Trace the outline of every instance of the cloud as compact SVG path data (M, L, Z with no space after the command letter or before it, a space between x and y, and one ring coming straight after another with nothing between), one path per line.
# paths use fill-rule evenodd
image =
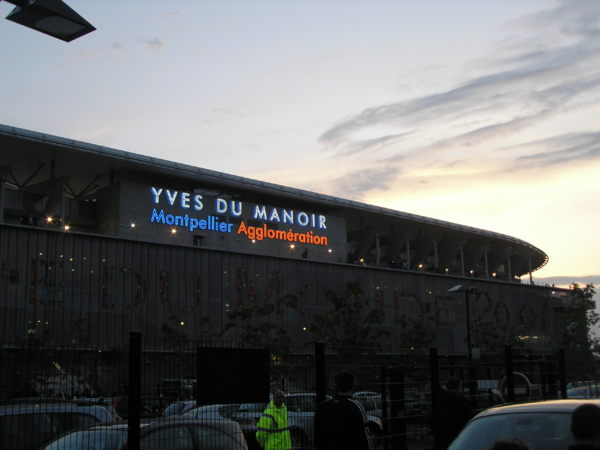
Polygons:
M587 276L564 276L542 277L538 278L534 276L534 282L537 284L546 284L560 286L567 286L572 283L578 283L579 285L592 284L596 286L600 286L600 275L589 275Z
M533 149L538 148L550 149L550 150L519 157L516 161L516 167L545 167L575 161L596 159L600 158L600 132L590 132L588 133L570 133L541 140L529 143L523 146Z
M386 190L389 188L389 184L393 181L398 174L400 170L390 167L382 168L370 168L358 170L354 172L348 173L337 179L332 181L334 188L334 195L338 195L345 198L350 198L361 199L368 193L373 191Z
M163 41L158 38L154 38L146 42L146 48L152 51L161 51L164 47L165 45Z
M116 42L111 44L107 47L108 50L121 51L125 51L125 47L120 43Z
M498 150L506 145L505 138L525 140L518 133L524 135L563 114L575 112L584 107L600 105L600 1L566 0L551 8L526 17L511 25L524 29L524 37L505 42L486 59L472 62L481 73L449 90L419 97L369 107L339 122L323 132L319 138L325 149L336 155L356 155L379 153L382 161L392 162L401 159L421 157L424 151L443 153L448 160L462 159L465 147L482 158L499 157ZM511 147L513 151L504 153L504 166L509 170L517 163L532 167L557 164L566 160L598 159L598 149L590 140L597 134L591 131L577 135L563 135L561 139L576 139L552 151L541 151L531 155L531 149L525 141L521 148L518 141Z
M182 12L180 11L169 11L162 14L161 18L162 17L167 19L178 18L179 18L183 16Z

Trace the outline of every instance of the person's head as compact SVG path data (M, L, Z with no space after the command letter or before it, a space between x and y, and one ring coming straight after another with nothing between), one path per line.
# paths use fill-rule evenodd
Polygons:
M530 450L531 448L526 444L522 441L518 439L510 439L508 440L499 440L495 442L489 450Z
M281 407L283 403L284 399L284 393L282 389L277 388L273 390L272 394L273 402L277 407Z
M336 375L335 379L336 389L336 393L340 393L347 394L352 392L354 385L354 378L352 374L348 372L341 372Z
M571 420L571 431L574 439L577 444L585 444L600 445L600 407L596 406L595 404L587 403L576 408L573 412Z
M462 382L459 378L455 377L450 377L446 382L446 386L449 391L460 391L462 386Z

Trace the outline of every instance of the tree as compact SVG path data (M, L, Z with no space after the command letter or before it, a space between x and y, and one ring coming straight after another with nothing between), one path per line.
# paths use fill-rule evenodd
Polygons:
M161 330L163 335L167 340L182 344L191 341L192 338L186 330L189 330L189 325L186 329L186 323L178 316L174 314L168 317L167 321L161 324ZM193 337L196 341L202 341L204 342L213 340L217 335L211 324L212 320L209 315L203 315L194 318Z
M428 351L434 341L433 321L430 316L425 316L410 318L403 316L400 319L401 329L399 339L399 346L404 349L424 351Z
M569 298L556 310L555 332L554 347L563 349L565 353L568 378L574 380L584 380L595 379L594 354L594 349L598 347L598 339L592 336L591 330L600 320L600 315L594 310L594 303L592 299L595 293L594 285L590 283L581 288L576 282L570 285L571 290Z
M473 346L480 348L482 357L489 355L493 358L498 355L503 355L504 351L506 345L510 345L514 349L524 348L524 341L518 338L524 334L522 326L517 325L501 324L489 321L484 322L482 321L474 324L471 329L472 335Z
M221 335L224 336L235 332L242 345L249 348L263 348L271 350L275 354L279 354L285 346L291 345L291 338L288 331L278 323L273 320L273 314L277 311L281 311L284 307L296 308L298 303L298 298L290 293L279 298L274 302L268 302L261 305L253 305L241 308L235 311L228 312L226 316L227 320L225 327Z
M332 346L357 349L362 348L374 349L380 346L382 338L389 335L389 331L383 327L384 321L384 309L377 307L366 309L365 294L358 282L354 281L348 283L341 295L332 290L327 290L324 295L331 307L326 313L313 315L309 328L315 340Z

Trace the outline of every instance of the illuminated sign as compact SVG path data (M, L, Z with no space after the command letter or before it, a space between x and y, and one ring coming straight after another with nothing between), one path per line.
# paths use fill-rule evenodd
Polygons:
M218 197L211 199L205 198L202 194L191 192L185 192L155 187L150 187L151 201L157 206L152 209L150 217L150 222L185 228L190 231L203 230L225 233L233 233L246 236L250 241L276 240L323 246L328 246L328 237L318 233L327 230L326 216L319 214L285 208L279 208L258 204L250 204L234 200L229 200ZM240 224L229 223L223 220L223 216L227 216L242 219ZM262 226L248 225L244 219L263 222ZM210 208L209 214L203 216L196 214L203 212Z

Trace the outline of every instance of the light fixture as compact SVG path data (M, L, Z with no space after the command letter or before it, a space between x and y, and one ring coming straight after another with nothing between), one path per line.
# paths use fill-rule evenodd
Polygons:
M135 228L136 226L137 225L133 222L131 222L130 226L131 228Z
M173 234L173 235L177 233L177 230L175 228L171 228L171 234Z
M76 12L61 0L5 0L17 6L8 15L6 19L22 25L64 41L69 42L97 29L88 22Z
M328 253L332 253L334 251L331 249L332 248L328 249Z
M47 223L51 223L53 222L53 218L52 216L48 216L47 218L46 216L46 221Z
M290 244L290 249L294 249L295 248L295 244Z
M69 231L71 227L68 225L64 225L64 229L65 231Z

